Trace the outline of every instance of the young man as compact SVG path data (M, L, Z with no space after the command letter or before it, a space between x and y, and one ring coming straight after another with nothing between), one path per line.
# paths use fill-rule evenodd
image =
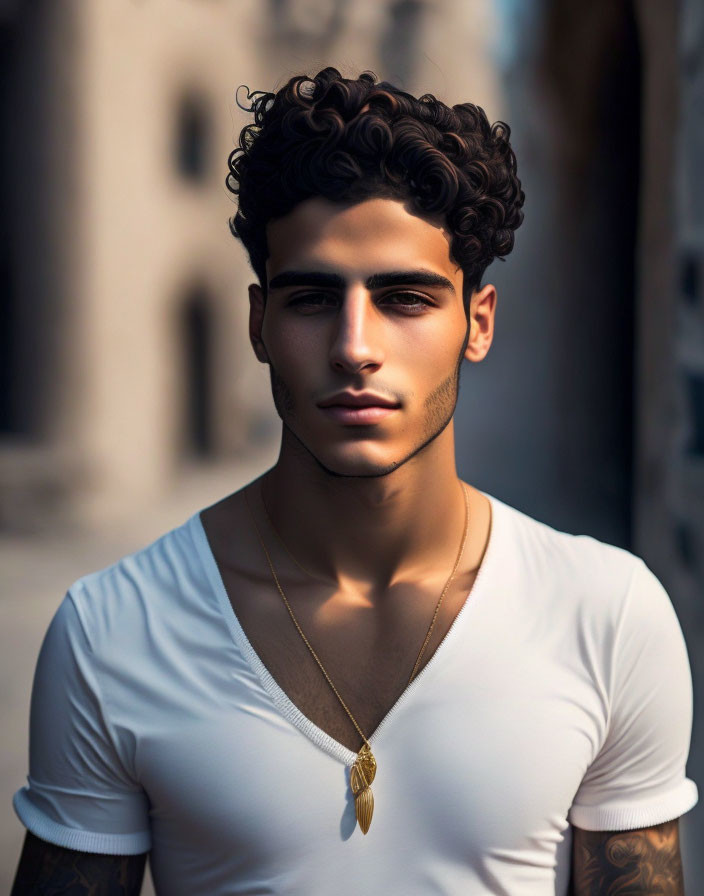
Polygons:
M240 198L232 230L243 240L259 282L250 287L250 336L257 359L269 366L275 403L283 424L280 457L271 470L146 548L74 584L52 623L39 659L33 698L29 784L15 796L16 811L29 830L14 893L138 893L146 852L162 894L504 894L518 896L614 893L683 894L677 818L697 803L696 785L685 777L692 713L691 681L684 641L668 595L642 560L618 547L557 531L457 478L453 426L461 362L481 362L492 342L497 291L481 279L489 262L510 252L524 202L507 128L468 103L449 108L428 95L417 99L367 75L348 81L329 67L312 79L295 77L276 94L254 94L253 117L230 160L230 187Z

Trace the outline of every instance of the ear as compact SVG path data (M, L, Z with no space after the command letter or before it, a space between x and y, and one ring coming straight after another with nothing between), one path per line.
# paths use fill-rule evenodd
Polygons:
M250 306L249 319L249 336L253 349L258 360L263 363L269 363L268 355L262 337L262 329L264 320L265 306L265 300L260 284L251 284L248 288Z
M464 356L466 360L476 363L484 359L490 348L493 338L494 320L497 295L495 287L491 284L487 284L480 290L473 293L470 303L469 312L470 334Z

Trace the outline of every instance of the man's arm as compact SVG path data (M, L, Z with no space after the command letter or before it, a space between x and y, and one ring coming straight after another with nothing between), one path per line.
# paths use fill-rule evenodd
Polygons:
M575 896L664 896L685 896L679 838L679 820L675 819L655 826L636 830L595 832L573 828L573 857L571 893Z
M27 832L11 896L89 896L140 896L147 855L116 856L81 852L53 845Z

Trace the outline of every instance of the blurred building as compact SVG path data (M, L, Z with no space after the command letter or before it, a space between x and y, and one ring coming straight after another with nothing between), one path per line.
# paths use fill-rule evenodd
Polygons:
M237 85L270 90L291 75L333 63L352 76L367 68L409 87L417 83L451 98L478 97L497 113L500 100L488 54L492 32L491 3L455 4L448 0L377 2L257 0L101 0L100 4L73 0L6 0L0 6L0 66L2 70L2 196L4 209L1 268L3 303L0 352L0 526L28 529L55 524L57 519L88 522L143 507L160 498L192 463L222 462L267 445L278 433L266 369L255 360L247 338L247 285L252 279L243 251L229 233L227 219L235 210L224 184L227 157L248 117L234 103ZM447 59L448 42L455 64L439 68L433 60Z
M704 15L698 2L660 3L655 0L596 0L586 8L579 0L547 0L541 73L552 114L552 151L560 194L555 204L555 216L561 223L566 259L561 263L573 281L564 292L569 322L563 329L564 360L560 404L564 411L560 455L565 475L585 481L584 502L600 475L610 474L614 486L631 495L626 505L630 518L619 541L644 556L676 593L687 594L688 613L701 614L704 543L704 336L701 280L703 236L701 155L704 138L703 92ZM606 415L612 418L612 439L602 438L602 452L595 457L589 428ZM585 397L598 412L585 415Z
M224 186L224 161L233 142L232 95L236 79L257 74L246 62L247 6L215 3L117 2L90 3L50 0L15 4L3 22L5 84L3 124L8 215L3 274L7 296L3 376L2 426L8 447L2 459L3 523L31 522L56 513L93 518L160 497L187 458L207 459L236 453L267 427L264 385L249 362L246 324L246 270L226 226L231 207Z

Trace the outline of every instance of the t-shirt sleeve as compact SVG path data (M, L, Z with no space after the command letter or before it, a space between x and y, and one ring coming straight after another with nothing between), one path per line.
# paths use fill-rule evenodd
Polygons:
M39 838L57 845L85 852L125 855L145 853L150 849L148 802L144 791L130 775L120 757L94 667L92 650L70 592L62 602L47 631L38 659L33 686L30 716L30 767L27 785L14 795L14 808L25 827Z
M686 777L685 768L690 745L693 709L692 680L684 638L669 596L657 578L638 557L618 625L612 655L604 661L610 693L607 733L601 748L585 774L568 815L569 821L577 827L592 831L633 829L652 826L678 817L696 805L698 796L696 783Z

